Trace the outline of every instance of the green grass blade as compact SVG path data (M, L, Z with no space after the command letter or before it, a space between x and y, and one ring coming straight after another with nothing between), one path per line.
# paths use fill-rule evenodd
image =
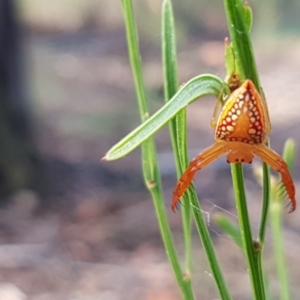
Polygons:
M162 13L162 49L164 78L164 83L165 101L168 102L174 95L177 91L179 86L178 81L177 62L176 39L175 26L174 21L172 5L170 0L166 0L163 2ZM184 108L169 122L170 132L177 173L178 179L184 171L188 164L186 125L186 109ZM191 274L192 265L191 254L191 210L189 204L182 207L182 218L185 249L185 274ZM186 201L187 196L185 195L182 201Z
M144 82L142 72L142 68L140 60L140 56L138 44L138 40L133 12L132 4L131 1L126 0L122 0L123 10L125 18L125 22L126 26L125 25L127 39L128 43L128 49L131 66L133 71L133 75L136 93L142 121L145 121L148 109L147 110L146 92L145 94Z
M255 299L264 300L265 298L264 285L261 276L263 276L261 268L258 264L260 261L258 257L260 254L261 249L259 249L259 245L256 244L252 236L248 211L247 206L243 174L243 169L241 164L234 164L232 167L232 172L233 184L237 207L238 216L244 251L247 259L249 269L250 277L253 289L255 295Z
M257 88L260 89L259 79L253 53L252 44L250 39L249 30L249 17L245 18L245 9L242 4L242 0L225 0L225 8L227 17L227 21L230 34L231 41L233 45L234 54L236 59L239 66L239 70L241 74L241 80L251 79Z
M118 159L126 155L141 145L144 141L155 133L170 120L181 110L201 96L211 94L218 97L221 91L224 91L226 84L223 80L216 76L204 74L196 77L187 82L184 86L179 89L178 91L164 106L148 119L119 142L108 151L103 160L113 160Z
M167 255L171 265L177 281L178 285L185 300L194 300L194 296L191 284L191 280L190 276L183 271L181 266L179 260L173 240L171 231L167 217L163 196L161 183L157 160L156 152L154 142L150 143L146 143L146 146L142 145L142 154L144 155L143 162L143 167L146 184L150 192L152 197L156 215L165 249ZM152 178L148 176L152 174Z
M164 0L162 10L162 54L163 58L164 80L164 84L165 100L168 101L172 98L177 91L179 86L178 79L177 62L176 39L175 27L173 13L172 5L170 0Z

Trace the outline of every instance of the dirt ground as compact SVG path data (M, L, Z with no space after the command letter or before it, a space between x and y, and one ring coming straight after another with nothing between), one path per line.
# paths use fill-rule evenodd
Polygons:
M150 198L144 187L141 174L139 150L123 159L112 163L100 162L101 158L110 147L139 123L123 32L100 33L91 31L64 35L31 36L27 38L25 48L27 57L28 81L34 116L35 130L38 148L42 158L47 182L45 197L31 191L22 191L12 197L12 204L0 210L0 300L19 299L46 300L129 300L138 299L157 300L182 299L164 252ZM299 145L300 111L299 95L300 91L300 40L286 40L277 41L257 41L257 61L263 87L268 100L273 128L271 136L272 147L280 153L285 140L291 136ZM221 159L196 176L196 187L229 285L234 299L251 300L250 286L246 267L239 249L216 225L213 217L218 213L223 213L236 221L229 166ZM179 69L182 83L198 74L212 72L223 77L223 42L191 40L189 44L179 50ZM156 137L159 153L159 158L164 186L165 200L175 241L182 256L183 245L179 213L173 214L170 210L171 193L176 180L174 164L166 130L162 130ZM191 158L199 151L212 143L213 133L209 126L214 100L208 98L194 103L188 111L189 141ZM300 246L299 239L299 210L290 215L284 214L286 259L290 276L292 295L299 295L300 270L298 266ZM200 243L195 231L193 238L193 277L197 299L206 300L219 299ZM144 69L152 112L162 106L162 74L158 50L142 45ZM261 189L253 175L253 168L246 167L246 181L253 231L257 232L261 199ZM275 300L278 287L271 234L268 229L265 254L265 268L269 276L269 285ZM299 154L297 154L294 176L297 191L300 187ZM40 203L47 202L49 208L40 210Z

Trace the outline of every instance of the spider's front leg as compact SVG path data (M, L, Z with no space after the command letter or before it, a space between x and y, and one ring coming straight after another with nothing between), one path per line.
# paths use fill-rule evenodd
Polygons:
M196 172L202 169L211 163L227 151L226 147L227 143L222 141L219 141L212 146L206 149L192 160L186 170L178 181L174 189L173 196L173 200L171 206L172 210L175 211L176 206L181 196L183 195L190 185L193 179Z
M291 176L287 165L280 155L279 155L274 151L268 147L263 144L258 144L260 145L254 145L254 151L253 149L254 154L261 158L263 161L275 170L280 173L282 177L282 181L285 187L288 196L291 201L291 208L289 212L293 212L296 208L295 189L292 177Z

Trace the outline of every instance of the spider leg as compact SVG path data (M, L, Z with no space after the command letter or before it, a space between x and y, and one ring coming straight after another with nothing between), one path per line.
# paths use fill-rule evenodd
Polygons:
M218 99L215 106L213 114L211 121L211 126L214 130L215 129L217 124L219 113L220 115L220 111L222 107L222 104L219 99Z
M264 109L265 116L266 120L265 119L266 125L266 136L268 136L268 135L271 130L271 122L270 120L268 108L266 98L264 92L262 88L260 88L260 90L261 98Z
M296 208L295 189L292 177L291 176L287 165L280 155L279 155L274 151L263 144L258 144L260 145L254 145L254 149L253 152L266 163L275 170L280 173L282 178L282 182L285 188L286 192L288 196L291 201L291 208L289 212L293 212Z
M224 88L223 86L219 95L214 108L213 114L210 125L214 129L216 128L220 112L221 112L223 104L224 105L225 100L224 102L223 96L224 98Z
M172 210L175 211L176 206L180 198L190 186L196 172L202 169L211 163L227 151L226 144L228 143L221 141L207 148L201 153L192 160L186 170L178 181L174 189L173 196L173 200L171 206Z

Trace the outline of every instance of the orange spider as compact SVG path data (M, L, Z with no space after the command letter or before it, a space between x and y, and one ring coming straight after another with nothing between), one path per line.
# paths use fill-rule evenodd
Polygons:
M227 153L227 163L251 163L255 155L275 170L281 174L284 187L288 196L291 201L291 206L290 213L296 209L295 190L293 181L288 169L287 165L280 155L265 145L271 128L267 107L264 97L261 97L251 80L246 80L240 87L233 91L226 101L219 116L217 123L215 123L215 115L213 118L212 125L215 130L215 144L207 148L191 161L187 169L176 184L173 194L172 209L174 211L180 198L190 186L196 172L204 168L225 153Z

